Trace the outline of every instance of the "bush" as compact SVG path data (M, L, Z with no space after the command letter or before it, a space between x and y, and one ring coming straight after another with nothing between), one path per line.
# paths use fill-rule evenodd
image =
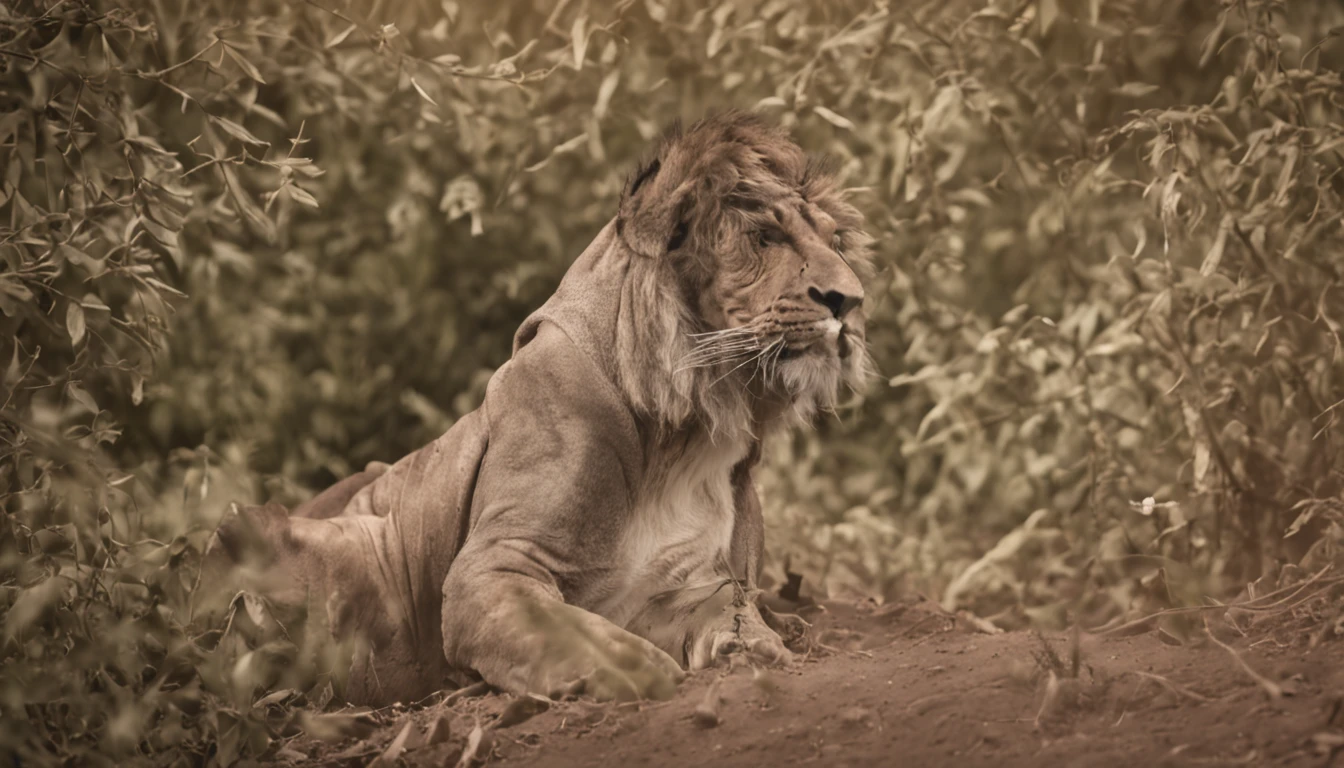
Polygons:
M1287 561L1312 569L1337 558L1344 530L1340 467L1341 200L1340 8L1270 1L1045 0L973 2L756 2L412 3L53 0L23 0L0 10L0 260L0 496L4 505L0 744L29 761L185 751L220 759L259 754L294 720L266 691L315 681L276 677L299 649L246 642L255 604L242 595L222 617L203 609L195 572L203 540L226 504L274 498L291 504L369 461L399 458L475 407L517 324L551 292L568 264L612 214L625 171L663 124L719 106L757 107L791 128L804 147L834 154L879 243L880 277L870 289L871 343L885 377L814 433L776 441L763 475L774 580L791 567L822 593L888 596L918 588L1009 625L1087 623L1221 593Z

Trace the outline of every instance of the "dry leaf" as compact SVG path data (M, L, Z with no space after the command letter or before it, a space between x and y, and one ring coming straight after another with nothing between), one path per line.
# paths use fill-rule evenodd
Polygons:
M380 755L370 762L370 766L386 766L393 765L409 747L408 742L415 729L413 721L408 718L396 737L392 740Z
M446 742L451 738L452 731L451 724L451 718L445 713L440 712L431 721L425 733L423 742L427 747Z
M302 709L297 715L297 725L310 737L321 741L334 743L350 738L365 738L377 728L377 723L367 713L348 714L342 713L315 714Z
M492 734L477 724L470 733L455 768L468 768L478 760L483 760L489 755L493 740Z
M720 707L721 701L720 690L722 678L715 678L705 695L693 712L692 719L695 725L702 728L713 728L720 724Z

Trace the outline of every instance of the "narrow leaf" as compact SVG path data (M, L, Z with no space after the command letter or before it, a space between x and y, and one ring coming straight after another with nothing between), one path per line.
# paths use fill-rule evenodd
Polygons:
M255 81L264 84L266 82L262 77L258 69L241 54L232 47L226 44L224 47L226 53L244 72L249 77Z
M269 142L259 139L240 124L226 118L212 115L210 120L232 136L244 142L258 146L269 146Z
M154 277L143 278L146 283L162 292L171 294L181 298L187 298L186 294L179 290Z
M1200 55L1198 66L1202 69L1207 65L1217 49L1223 33L1226 27L1230 9L1225 9L1219 16L1218 20L1213 29L1206 37L1201 46Z
M620 70L612 70L603 80L599 87L594 109L594 117L600 121L607 113L610 101L620 80Z
M1229 231L1232 225L1232 218L1229 214L1224 216L1217 232L1214 242L1206 254L1200 268L1200 275L1207 276L1213 274L1219 267L1226 243Z
M306 191L296 185L292 184L286 187L291 198L297 202L308 207L315 208L319 208L319 204L315 197Z

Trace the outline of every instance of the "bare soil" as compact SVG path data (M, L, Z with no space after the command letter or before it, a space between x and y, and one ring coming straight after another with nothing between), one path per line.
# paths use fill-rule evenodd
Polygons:
M304 763L442 765L467 764L563 767L602 765L675 766L819 765L834 766L1172 766L1221 765L1344 766L1344 642L1330 639L1310 649L1304 633L1266 630L1247 638L1230 631L1224 648L1201 631L1186 645L1153 631L1127 637L1050 635L1021 632L987 634L925 601L914 599L890 605L828 603L805 615L813 624L813 649L788 668L762 671L745 667L701 672L689 678L671 702L617 704L529 701L492 693L458 697L426 706L369 712L365 737L326 745L300 737L283 748L279 759Z

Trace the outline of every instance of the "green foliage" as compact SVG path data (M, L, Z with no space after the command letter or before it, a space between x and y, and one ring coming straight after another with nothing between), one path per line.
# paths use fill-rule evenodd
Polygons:
M1009 624L1096 620L1221 592L1283 559L1315 566L1336 558L1341 540L1341 302L1342 10L1328 4L1243 0L738 1L458 2L24 0L0 8L0 494L5 516L0 535L0 749L88 761L182 750L222 762L263 753L284 730L320 722L285 714L268 687L310 688L312 648L279 635L250 594L211 611L195 577L204 538L229 501L298 500L371 460L392 460L433 438L476 404L520 320L547 297L572 259L612 214L625 172L663 124L719 106L758 107L791 128L804 147L833 154L878 239L879 276L870 289L870 341L885 378L813 434L776 441L763 475L774 579L787 563L823 591L889 595L920 588Z

